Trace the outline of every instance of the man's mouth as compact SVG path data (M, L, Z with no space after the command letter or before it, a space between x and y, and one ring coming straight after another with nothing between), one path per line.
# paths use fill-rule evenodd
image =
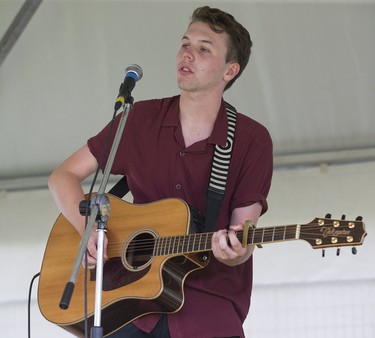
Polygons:
M183 66L180 66L179 71L182 73L193 73L192 69L189 67L185 65L181 65Z

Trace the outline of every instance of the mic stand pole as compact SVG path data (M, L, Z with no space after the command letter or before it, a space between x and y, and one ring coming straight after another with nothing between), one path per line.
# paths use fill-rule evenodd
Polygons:
M124 105L119 108L123 108L120 120L105 168L101 183L97 193L90 204L90 217L84 233L71 275L63 293L60 303L60 308L64 309L68 308L73 293L78 272L84 255L87 249L87 245L95 222L97 219L97 230L98 234L97 251L96 279L95 300L94 325L91 329L90 337L95 338L99 338L103 337L103 329L101 325L101 315L102 293L103 276L104 236L109 215L110 207L109 199L104 193L107 184L109 179L110 173L118 147L125 125L127 116L133 105L133 97L129 96L125 101Z

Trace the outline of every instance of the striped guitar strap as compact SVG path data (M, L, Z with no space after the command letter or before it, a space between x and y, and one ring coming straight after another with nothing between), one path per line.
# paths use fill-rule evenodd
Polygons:
M225 104L228 121L228 128L227 141L225 146L216 145L214 153L210 177L207 194L207 198L205 219L204 232L215 231L215 224L220 210L221 204L224 198L231 157L233 147L236 122L236 109L228 103L226 101Z

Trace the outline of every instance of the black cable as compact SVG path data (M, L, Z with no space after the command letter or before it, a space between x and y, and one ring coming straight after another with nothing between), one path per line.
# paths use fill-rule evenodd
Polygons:
M31 299L32 287L35 279L40 276L40 272L36 274L35 274L32 279L30 285L29 289L28 302L28 338L32 337L31 336Z

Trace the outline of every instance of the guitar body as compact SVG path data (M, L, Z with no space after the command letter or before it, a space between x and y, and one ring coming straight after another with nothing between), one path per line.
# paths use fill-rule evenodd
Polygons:
M167 199L144 205L131 204L115 197L109 196L111 209L107 230L108 243L107 252L109 259L104 265L101 322L104 336L109 335L140 316L151 313L172 313L178 311L184 303L183 285L186 277L190 272L205 267L208 263L207 253L172 254L163 252L153 256L152 248L155 240L164 237L185 235L189 233L191 220L189 207L184 201L177 199ZM63 215L60 215L53 226L46 248L42 266L38 291L38 301L41 312L46 319L58 325L79 337L84 337L84 269L81 267L76 280L74 292L68 309L64 310L59 307L62 294L70 276L77 254L81 237ZM95 270L88 271L87 293L88 321L89 327L93 326L95 298ZM135 258L131 249L135 242L152 244L138 250Z

